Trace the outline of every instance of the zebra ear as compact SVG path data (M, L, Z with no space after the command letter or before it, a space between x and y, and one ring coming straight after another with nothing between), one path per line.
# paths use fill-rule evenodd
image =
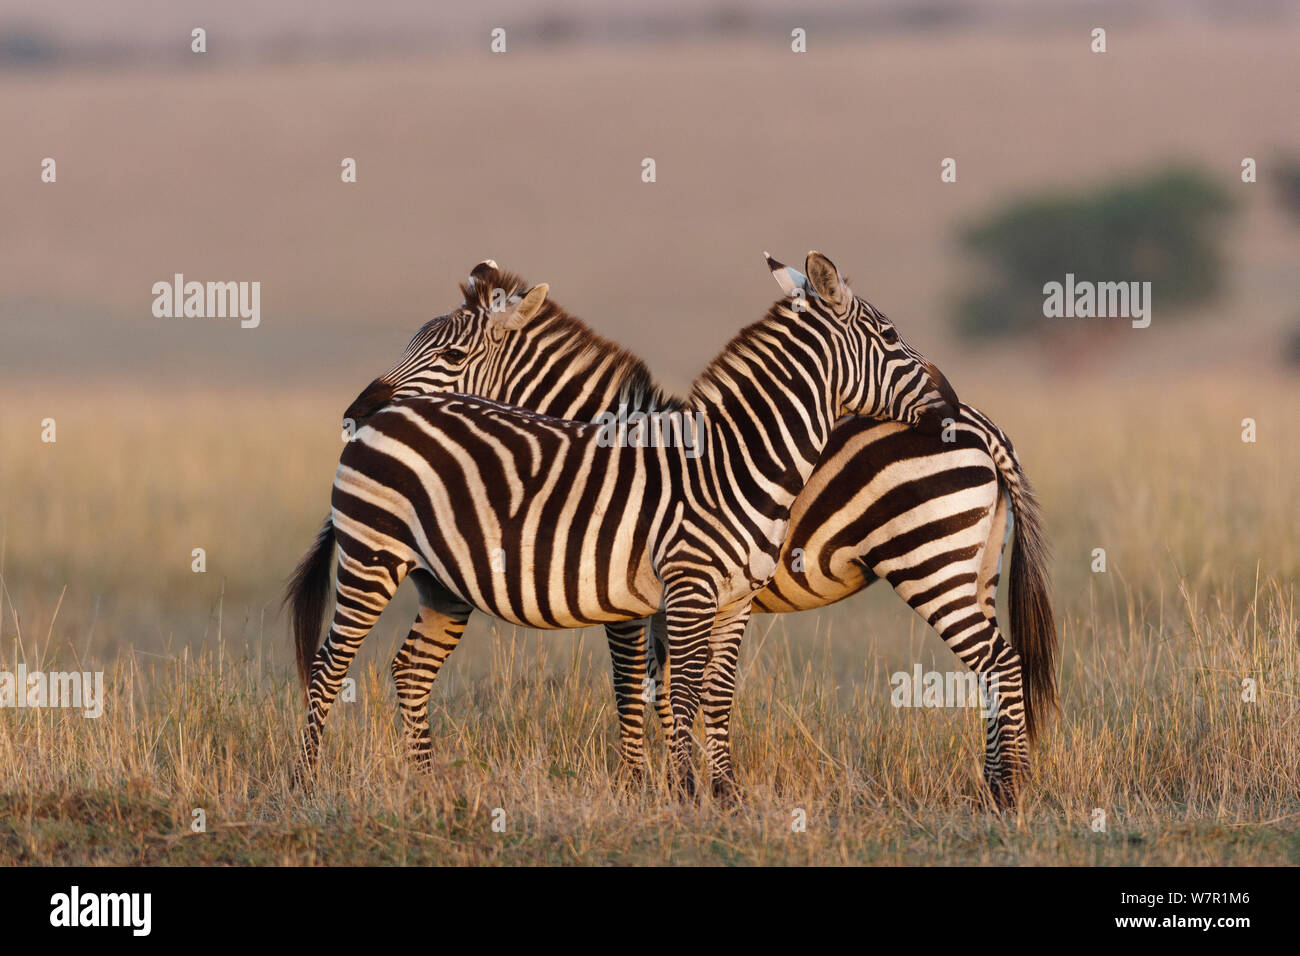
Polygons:
M807 277L795 270L779 262L765 252L765 260L772 275L786 297L806 297L807 283Z
M498 328L511 331L520 329L537 316L545 303L549 290L548 284L542 283L530 288L522 299L512 304L501 316L495 324Z
M837 310L845 307L853 296L851 291L841 277L836 267L830 259L814 250L808 253L805 266L809 283L816 294Z

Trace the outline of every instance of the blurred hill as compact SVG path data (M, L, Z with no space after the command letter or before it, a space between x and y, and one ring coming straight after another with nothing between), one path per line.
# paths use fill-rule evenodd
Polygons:
M547 6L548 16L572 15L582 28L532 44L542 21L525 3L449 9L420 41L421 4L201 7L213 58L156 53L197 22L191 6L130 3L44 8L24 20L69 48L127 44L135 58L0 70L0 178L0 376L54 380L104 375L158 381L360 383L395 357L418 324L459 302L455 283L483 256L551 285L554 298L646 357L666 381L681 388L738 327L756 318L776 293L758 258L763 249L795 262L812 246L832 255L864 295L893 316L910 340L953 372L1023 366L1023 353L1001 345L982 353L954 339L945 317L952 300L977 281L955 242L962 225L1023 192L1071 187L1177 160L1208 169L1242 206L1230 229L1226 297L1194 322L1162 324L1158 291L1152 328L1134 332L1104 372L1129 376L1210 366L1275 367L1299 290L1300 233L1287 219L1268 180L1270 156L1300 147L1294 91L1300 88L1300 23L1286 4L1210 5L1173 17L1160 5L1049 5L1022 21L1023 4L941 4L901 22L900 5L866 4L843 15L827 4L788 14L777 4L710 9L715 30L625 31L640 43L618 43L615 26L650 14L599 13L594 2ZM192 279L261 281L263 324L249 331L230 321L153 319L151 285L179 271ZM328 36L349 36L361 9L386 38L369 53L330 58ZM488 52L487 25L507 15L532 24L498 57ZM246 53L282 34L312 54L286 60ZM1087 26L1099 19L1111 25L1108 54L1090 53ZM665 22L703 22L691 4L656 5ZM790 53L789 24L809 24L809 53ZM1260 183L1240 183L1242 156L1260 161ZM357 158L359 183L339 182L341 158ZM958 182L939 182L940 159L957 158ZM57 158L58 183L40 182L40 160ZM23 19L13 0L0 0L0 24ZM656 159L658 182L641 183L642 158ZM245 53L216 55L228 40Z
M787 35L793 26L838 36L952 27L1019 31L1085 25L1125 26L1145 22L1269 22L1296 16L1294 0L1202 0L1193 4L1156 0L802 0L662 0L651 4L636 0L483 0L470 4L408 0L317 0L268 4L259 0L168 0L115 0L111 5L80 0L47 5L27 0L0 0L0 55L0 63L64 63L182 59L187 55L189 31L202 25L214 40L210 53L214 59L314 59L416 50L473 51L491 28L502 26L526 45L611 44L676 41L715 42L721 37Z

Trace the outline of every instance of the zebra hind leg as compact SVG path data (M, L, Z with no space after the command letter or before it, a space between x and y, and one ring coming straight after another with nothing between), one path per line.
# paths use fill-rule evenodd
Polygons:
M300 758L294 774L294 786L307 788L315 773L324 721L345 680L347 672L363 641L396 592L410 566L388 554L389 562L369 563L348 553L345 542L340 540L334 614L329 633L313 659L308 687L308 720L301 739Z
M972 601L971 614L941 634L948 645L967 666L981 678L981 703L986 721L984 777L998 810L1014 810L1029 769L1029 759L1024 708L1022 668L1020 658L1014 647L1005 639L995 621L990 621Z
M433 686L442 666L461 640L473 608L454 596L425 571L419 570L412 573L419 589L421 608L409 634L392 661L391 669L402 719L408 756L417 770L425 774L432 772L432 744L429 719L429 702Z
M1029 766L1022 666L1020 656L1001 632L997 618L996 600L1003 555L1011 540L1014 520L1009 508L1007 495L999 492L987 543L983 550L977 585L979 606L993 632L989 639L994 653L994 661L987 684L991 714L987 724L985 777L996 804L1003 809L1014 809ZM1000 693L1004 688L1012 694L1004 703Z
M647 673L650 688L654 690L654 703L664 741L672 740L673 720L669 687L670 677L666 615L661 611L649 618L649 635L647 639Z

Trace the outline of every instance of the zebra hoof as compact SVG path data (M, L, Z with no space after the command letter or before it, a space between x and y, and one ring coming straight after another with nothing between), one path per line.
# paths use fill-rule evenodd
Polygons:
M413 765L416 771L418 777L423 779L432 777L434 772L434 766L432 758L430 754L425 754L413 760Z
M290 791L305 794L310 794L314 785L314 773L300 763L294 769L290 781Z
M696 797L696 787L693 772L677 773L671 783L671 789L679 801L684 802L693 801Z
M729 811L736 811L744 804L744 792L733 776L714 780L713 787L713 798L722 809Z
M644 791L646 784L646 774L644 762L635 763L623 757L614 773L614 781L616 789L625 792Z
M1020 786L1018 778L1010 775L999 774L995 775L986 775L986 780L995 808L1001 813L1013 813L1017 810Z

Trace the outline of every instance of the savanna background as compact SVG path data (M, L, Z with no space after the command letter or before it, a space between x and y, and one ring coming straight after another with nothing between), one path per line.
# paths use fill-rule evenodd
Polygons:
M0 3L0 668L104 670L105 714L0 709L0 863L771 863L1300 864L1300 688L1297 639L1300 184L1300 13L1294 3L1100 4L959 0L937 3L480 3L68 3ZM994 815L983 798L977 713L890 707L891 672L958 667L939 639L884 585L826 611L754 620L748 633L733 728L745 805L735 812L615 788L616 728L602 633L524 631L479 617L437 682L432 711L439 770L420 780L404 764L387 665L415 610L407 587L379 623L354 671L359 695L330 714L321 782L310 796L287 789L302 708L279 602L283 582L326 512L344 407L425 321L459 304L456 283L485 256L550 286L553 299L646 358L664 383L682 391L720 346L777 296L759 253L798 263L809 248L824 250L960 390L1009 433L1042 501L1052 545L1064 696L1018 817ZM1007 328L968 303L989 288L1055 280L1101 261L1100 280L1155 280L1152 324L1139 331L1120 319L1044 319L1040 295L998 300ZM153 317L151 285L179 271L189 279L261 281L262 323ZM489 52L491 28L506 28L507 53ZM340 183L342 158L357 159L358 183ZM207 54L189 51L194 26L207 29ZM1107 29L1107 53L1090 51L1092 28ZM943 158L957 159L957 182L939 181ZM57 183L41 182L42 158L57 160ZM791 52L793 28L807 29L807 53ZM1242 182L1243 158L1257 161L1258 182ZM641 182L643 158L656 160L657 182Z

